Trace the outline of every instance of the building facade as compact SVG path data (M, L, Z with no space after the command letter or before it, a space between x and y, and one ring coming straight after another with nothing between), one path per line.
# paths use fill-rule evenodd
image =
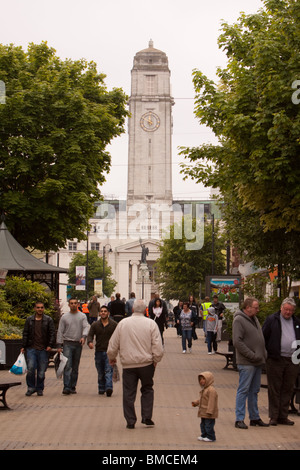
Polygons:
M166 54L155 48L151 39L148 47L135 55L131 72L131 94L129 100L130 117L128 121L128 176L127 201L117 201L109 200L100 202L96 205L94 218L90 220L91 227L87 241L68 240L65 248L56 253L48 254L50 263L68 267L73 255L77 253L86 253L86 249L99 251L99 257L104 257L112 269L113 277L117 282L115 292L120 292L122 297L128 298L130 292L134 291L137 297L144 298L147 303L157 290L155 282L155 262L159 255L159 244L166 229L173 223L180 220L185 211L185 201L173 201L172 186L172 107L175 101L171 95L170 71ZM63 310L67 303L67 289L68 279L66 275L61 275L60 298ZM204 213L210 213L212 201L199 201ZM142 261L142 245L147 252L146 265Z

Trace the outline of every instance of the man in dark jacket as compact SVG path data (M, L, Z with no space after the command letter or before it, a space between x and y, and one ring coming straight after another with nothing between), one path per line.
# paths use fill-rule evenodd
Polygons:
M300 322L294 315L296 306L295 301L291 298L285 298L282 303L280 310L267 318L263 326L263 331L268 357L267 355L266 369L268 381L268 388L269 410L270 424L274 426L278 424L293 425L293 421L288 419L288 414L289 406L293 391L299 371L299 364L295 361L293 356L297 347L297 343L300 339Z
M26 352L27 365L28 371L26 377L26 381L28 389L25 395L29 396L36 392L38 396L43 396L45 374L48 364L49 352L55 345L55 328L54 323L51 317L44 314L44 304L41 302L36 302L34 308L35 313L26 319L23 334L22 347L21 352Z
M125 316L125 304L121 299L121 295L120 293L116 293L116 298L115 300L111 302L110 310L110 314L113 319L117 322L118 322L124 318Z

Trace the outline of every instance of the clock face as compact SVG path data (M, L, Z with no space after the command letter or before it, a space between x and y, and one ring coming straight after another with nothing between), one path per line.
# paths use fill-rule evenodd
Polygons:
M152 112L147 112L141 117L140 124L143 129L148 132L152 132L158 129L158 128L160 124L160 120L158 116L154 113Z

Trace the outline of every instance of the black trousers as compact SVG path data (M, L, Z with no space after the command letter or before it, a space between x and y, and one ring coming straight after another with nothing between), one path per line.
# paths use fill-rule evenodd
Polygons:
M278 420L286 419L288 415L290 401L293 393L294 388L299 371L299 365L294 365L291 358L281 357L277 359L268 358L266 362L266 368L268 383L269 416L270 418Z
M141 410L142 420L152 418L153 406L154 400L153 379L155 368L153 364L143 367L123 369L123 373L122 377L123 381L123 407L124 417L129 425L135 424L137 419L135 411L135 402L137 391L138 381L141 380Z

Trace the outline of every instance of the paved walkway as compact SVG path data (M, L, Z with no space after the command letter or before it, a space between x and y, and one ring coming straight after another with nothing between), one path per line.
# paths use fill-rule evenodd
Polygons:
M224 370L225 358L219 355L208 355L201 330L197 330L200 339L194 342L192 354L181 354L181 340L177 338L175 329L171 328L165 332L165 355L155 372L155 403L153 419L156 427L147 428L140 423L139 391L136 403L138 421L134 430L127 430L122 409L122 382L115 383L112 397L99 396L97 392L97 377L94 362L94 353L85 345L80 366L77 395L62 396L62 381L56 378L54 368L50 367L47 372L44 396L39 398L36 394L30 397L25 396L26 388L25 377L21 377L22 385L10 389L7 394L7 401L12 410L0 411L0 450L106 450L190 451L195 452L203 449L228 450L300 450L300 416L296 415L291 417L295 422L294 426L282 426L264 428L250 427L246 431L234 428L235 414L235 397L238 380L238 373L232 370ZM219 397L219 417L216 422L216 442L212 443L199 442L197 438L200 434L197 408L192 408L191 401L198 398L199 390L197 375L204 370L211 370L215 377L215 384ZM262 420L268 421L267 390L262 388L259 395L259 406ZM0 370L0 382L20 380L5 370ZM219 350L227 351L227 344L222 341ZM264 375L262 383L267 383Z

